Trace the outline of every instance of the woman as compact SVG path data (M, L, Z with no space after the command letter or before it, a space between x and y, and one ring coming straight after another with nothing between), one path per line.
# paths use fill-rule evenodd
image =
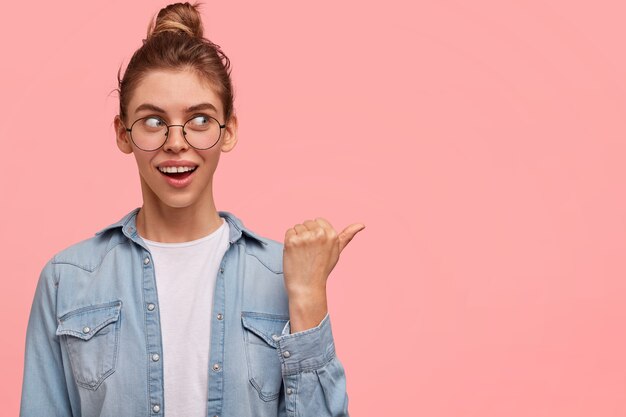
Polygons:
M204 38L198 5L176 3L163 8L148 29L148 37L133 56L119 84L120 112L114 120L119 149L135 156L140 176L143 204L92 237L57 253L43 268L35 294L27 332L21 416L279 416L348 416L344 369L336 356L326 302L326 280L344 247L365 226L356 222L338 234L325 219L307 220L286 231L284 244L251 232L234 214L216 209L212 193L212 181L221 153L231 151L237 143L237 121L234 111L228 59L217 46Z

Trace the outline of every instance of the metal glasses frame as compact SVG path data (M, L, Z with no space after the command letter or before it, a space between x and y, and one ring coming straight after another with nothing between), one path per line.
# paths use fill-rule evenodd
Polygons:
M214 117L207 115L201 115L201 116L209 118L214 120L219 124L220 130L218 137L215 143L209 147L205 148L199 148L193 145L188 141L186 137L185 126L192 120L199 116L199 115L194 116L187 120L183 125L175 124L168 125L162 118L155 116L147 116L140 118L136 120L132 123L130 128L125 128L129 133L131 140L135 145L138 148L144 151L152 152L157 150L164 146L167 141L170 127L178 126L182 127L183 137L186 143L193 148L199 150L206 150L211 148L216 145L219 141L221 137L221 131L227 126L221 123ZM140 147L134 140L132 134L132 129L135 124L141 120L148 119L150 118L154 118L159 120L165 124L166 129L165 134L165 138L160 146L154 149L145 149Z

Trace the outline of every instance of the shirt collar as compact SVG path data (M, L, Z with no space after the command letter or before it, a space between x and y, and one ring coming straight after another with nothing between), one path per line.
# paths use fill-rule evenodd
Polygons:
M227 211L218 211L219 216L224 218L229 224L229 239L230 243L234 243L236 241L244 234L256 240L262 244L268 246L268 238L262 237L244 226L243 222L233 214ZM108 230L120 228L124 235L132 239L138 237L136 229L136 216L141 207L137 207L125 215L118 221L109 225L95 233L95 235L99 235Z

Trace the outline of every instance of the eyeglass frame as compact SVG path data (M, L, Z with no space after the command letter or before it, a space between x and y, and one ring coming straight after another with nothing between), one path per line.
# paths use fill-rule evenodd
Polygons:
M124 126L129 135L131 140L136 147L141 150L147 152L153 152L158 150L164 146L168 139L169 135L170 127L177 126L182 127L183 138L188 145L193 148L197 150L206 150L210 149L216 145L220 141L222 129L226 128L226 124L221 124L218 119L212 116L204 114L199 115L195 115L189 119L182 125L178 124L174 124L168 125L161 117L152 115L150 116L145 116L134 121L128 129ZM218 138L214 144L207 148L200 148L196 147L189 142L186 137L185 129L185 125L192 120L199 116L203 116L215 120L220 128L219 134ZM143 120L150 118L154 118L158 119L165 124L166 130L165 135L165 139L162 144L158 147L154 149L147 150L140 147L134 140L132 136L132 128L138 121ZM122 121L122 125L124 124Z

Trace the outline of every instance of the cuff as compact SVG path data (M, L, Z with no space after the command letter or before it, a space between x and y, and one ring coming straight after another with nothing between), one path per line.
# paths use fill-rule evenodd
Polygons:
M328 312L319 325L313 328L291 334L289 320L286 324L277 343L283 369L283 375L289 375L319 369L325 365L335 357L335 349L331 326Z

